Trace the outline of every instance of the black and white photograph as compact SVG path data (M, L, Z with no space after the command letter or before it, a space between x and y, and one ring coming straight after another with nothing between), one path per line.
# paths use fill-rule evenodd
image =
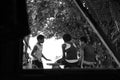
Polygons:
M120 61L119 63L120 57L119 58L118 55L120 51L120 30L119 13L120 9L119 8L119 4L113 0L26 0L28 19L29 28L30 30L30 34L29 34L23 38L23 42L24 46L23 51L23 69L38 69L36 70L45 69L116 69L120 68Z
M88 78L92 77L96 80L100 79L104 76L109 78L113 80L116 80L119 74L118 72L120 69L120 0L2 0L0 3L0 35L1 33L0 39L1 53L0 51L1 57L1 68L3 80L9 79L11 78L16 80L20 79L21 80L23 79L19 77L30 77L28 78L34 77L34 80L38 77L42 80L48 78L52 80L55 78L55 80L65 80L74 76L74 80L78 75L78 79L85 80L81 78Z

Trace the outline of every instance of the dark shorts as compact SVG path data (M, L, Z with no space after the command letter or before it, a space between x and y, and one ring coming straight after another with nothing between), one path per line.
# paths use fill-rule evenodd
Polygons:
M64 60L60 59L56 62L58 63L62 63L60 64L64 65L64 68L69 67L69 68L76 67L80 67L80 62L79 61L74 63L70 63L63 59Z
M83 63L83 67L87 67L92 68L98 65L98 63L97 62L93 62L93 64L89 64ZM89 62L88 60L87 62Z
M34 65L41 69L43 69L43 63L37 60L33 60L32 64L33 62L33 66Z

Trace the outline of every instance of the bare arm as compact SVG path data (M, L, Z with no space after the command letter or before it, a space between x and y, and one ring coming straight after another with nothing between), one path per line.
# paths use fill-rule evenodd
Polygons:
M61 58L65 59L65 46L67 45L63 44L62 47L62 49L63 57Z
M48 59L42 54L42 56L45 60L50 61L52 60Z
M80 51L81 59L80 57L81 63L81 68L83 68L84 58L84 51L81 47L80 49Z
M37 46L35 46L32 51L31 54L34 58L38 58L33 54L37 51Z

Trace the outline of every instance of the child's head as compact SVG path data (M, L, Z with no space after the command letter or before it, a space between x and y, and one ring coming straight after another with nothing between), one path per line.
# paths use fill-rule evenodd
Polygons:
M80 38L81 42L87 43L88 41L87 37L84 36Z
M42 35L38 35L37 37L37 41L41 43L45 42L44 41L44 36Z
M67 42L71 41L72 37L71 39L71 35L67 34L65 34L63 35L63 39L66 43Z

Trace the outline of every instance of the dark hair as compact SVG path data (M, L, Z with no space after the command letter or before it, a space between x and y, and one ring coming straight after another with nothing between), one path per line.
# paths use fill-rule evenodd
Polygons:
M71 35L69 34L64 34L63 36L63 40L66 42L70 41L71 39Z
M44 37L43 35L38 35L37 38L37 40L41 40L45 38Z
M88 40L87 37L84 36L80 38L80 40L86 43L87 43Z
M90 41L89 44L93 44L95 42L95 38L92 37L92 36L88 36L90 37Z

